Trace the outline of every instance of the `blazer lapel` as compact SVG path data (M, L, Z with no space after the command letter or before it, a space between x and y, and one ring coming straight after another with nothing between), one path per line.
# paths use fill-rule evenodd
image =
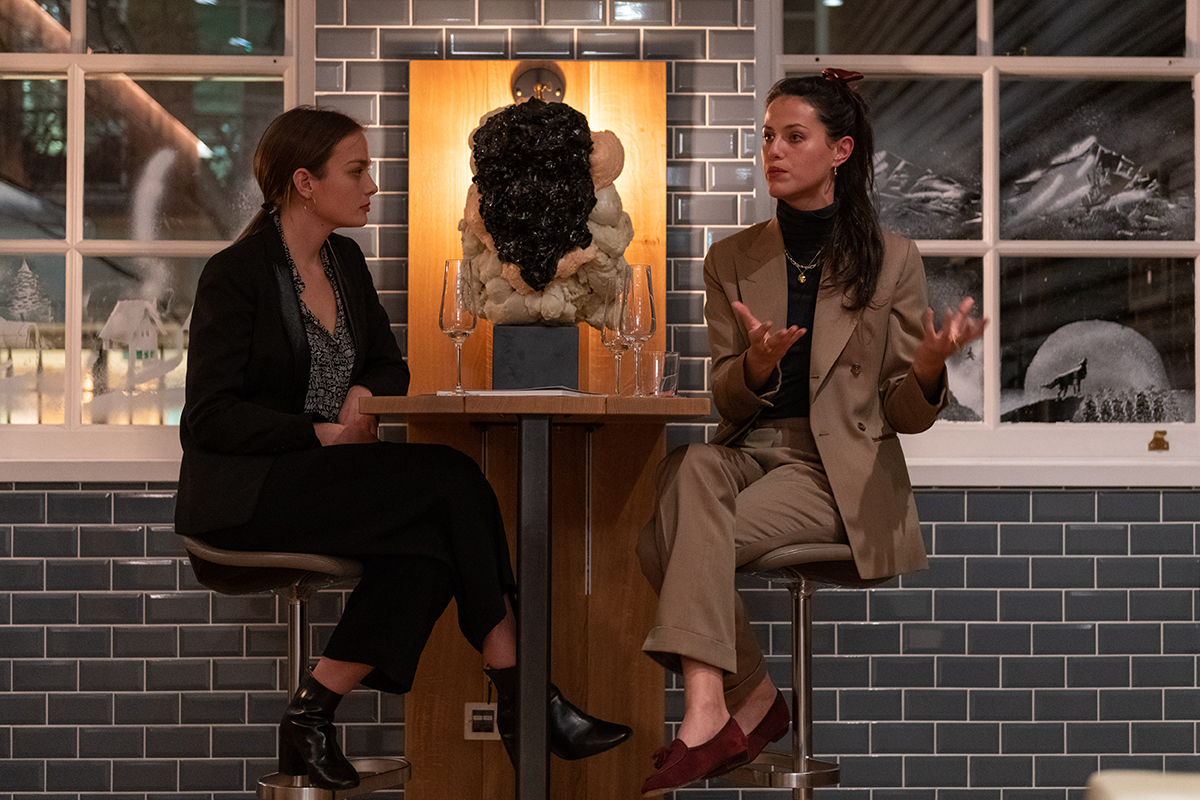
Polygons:
M760 321L771 320L773 332L786 328L787 316L787 276L782 237L776 220L772 219L746 251L735 258L737 278L742 301Z
M297 371L294 388L294 401L302 408L307 394L311 356L298 297L293 284L292 273L281 239L272 223L264 229L268 261L279 293L281 320L292 349Z
M772 219L746 251L735 260L738 284L742 300L760 320L771 320L776 331L786 328L789 271L785 260L782 235L777 220ZM823 278L818 294L812 331L805 335L812 336L811 350L810 402L824 382L857 324L861 314L844 309L842 290Z
M345 269L332 240L326 240L325 246L329 254L342 304L342 310L346 317L347 324L355 347L354 374L358 374L365 360L365 349L357 321L362 317L362 312L357 302L362 294L356 290L352 291L350 285L351 277Z
M842 291L830 281L823 278L819 291L814 316L811 351L810 404L823 385L832 367L840 355L860 318L860 313L846 310L843 305L844 299Z

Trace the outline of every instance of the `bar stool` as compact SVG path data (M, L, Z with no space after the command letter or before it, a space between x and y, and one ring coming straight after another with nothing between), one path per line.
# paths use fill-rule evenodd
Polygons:
M723 777L745 785L775 788L792 788L792 800L812 800L814 787L835 786L840 780L839 765L813 758L812 723L812 595L822 584L865 588L888 581L890 577L865 580L858 575L849 545L812 543L788 545L769 552L741 567L737 571L786 585L792 596L792 750L790 754L764 750L755 761L735 770Z
M235 551L218 548L191 537L181 536L196 578L201 584L219 593L237 595L271 591L288 600L288 697L294 695L304 677L309 649L309 630L307 622L307 600L325 586L357 579L363 570L356 560L316 554ZM257 797L263 800L338 800L402 786L411 776L411 766L406 758L391 757L348 759L360 776L360 786L347 790L330 790L310 786L307 776L293 776L277 772L261 777L258 782Z

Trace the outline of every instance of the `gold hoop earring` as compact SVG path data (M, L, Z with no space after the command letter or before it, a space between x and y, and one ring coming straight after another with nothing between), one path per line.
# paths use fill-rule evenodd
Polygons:
M302 206L307 213L313 213L315 209L315 201L311 198L304 198L304 203L303 201ZM313 208L308 207L310 202L313 202Z

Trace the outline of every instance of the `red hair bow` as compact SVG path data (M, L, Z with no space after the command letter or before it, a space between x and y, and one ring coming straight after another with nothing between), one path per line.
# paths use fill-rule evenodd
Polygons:
M836 68L825 68L821 74L825 79L839 81L844 84L863 79L864 77L862 73L855 71Z

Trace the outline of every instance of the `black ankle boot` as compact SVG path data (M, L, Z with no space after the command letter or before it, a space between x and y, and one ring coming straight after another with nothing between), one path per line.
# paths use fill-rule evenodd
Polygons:
M342 753L336 739L336 732L333 722L334 711L343 696L330 690L309 675L292 698L285 712L279 728L279 772L288 775L307 775L313 787L336 790L353 788L359 785L359 775Z
M550 684L548 699L548 728L551 753L565 760L576 760L593 756L611 749L627 739L633 731L627 726L602 720L584 712L566 699L554 684ZM517 667L484 670L497 689L497 726L511 762L516 763Z

